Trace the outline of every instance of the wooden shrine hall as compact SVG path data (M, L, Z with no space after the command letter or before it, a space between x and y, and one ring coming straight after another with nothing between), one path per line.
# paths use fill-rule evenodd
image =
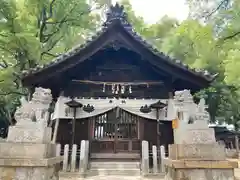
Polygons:
M203 88L208 87L213 79L212 75L205 71L198 71L190 68L179 60L173 59L154 48L137 33L127 19L127 15L124 11L124 7L118 4L110 7L106 15L106 20L103 24L101 30L85 43L73 48L68 52L54 59L51 63L24 73L22 80L24 86L32 90L36 87L51 88L55 107L51 117L53 122L54 133L53 138L57 143L66 144L80 144L81 140L89 140L90 144L90 153L96 154L99 153L126 154L133 153L140 154L141 150L141 140L147 140L152 145L167 145L173 143L173 131L171 122L174 117L168 109L168 101L173 98L173 93L178 90L190 89L193 94Z

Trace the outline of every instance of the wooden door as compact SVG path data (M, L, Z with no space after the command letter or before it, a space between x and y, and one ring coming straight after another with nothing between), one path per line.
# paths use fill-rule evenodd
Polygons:
M137 117L123 110L121 108L117 114L117 109L115 109L110 111L99 116L94 117L91 122L91 127L93 131L92 136L91 151L95 153L110 153L127 152L140 151L140 141L138 138L138 121Z

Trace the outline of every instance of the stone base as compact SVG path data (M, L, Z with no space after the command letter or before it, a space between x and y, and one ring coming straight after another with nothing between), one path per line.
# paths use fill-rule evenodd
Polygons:
M58 178L58 172L57 165L61 162L63 158L61 157L53 157L55 158L41 159L0 159L0 180L52 180L57 180Z
M23 126L15 126L9 127L7 142L11 142L28 143L42 144L40 143L50 143L51 141L51 137L52 129L48 127L43 127L36 124L37 125L27 126L29 127Z
M165 180L181 180L179 179L186 180L234 180L234 168L238 168L238 163L236 162L224 161L195 161L175 160L165 159L164 162L166 166L166 171Z
M31 158L36 159L40 159L54 157L56 154L56 145L54 144L41 144L23 143L16 143L0 142L0 159L3 158L18 158L27 159Z
M206 127L208 128L201 127L201 124L198 125L194 124L181 125L184 127L174 129L174 143L177 144L211 144L216 143L215 134L214 130L215 129Z
M213 169L215 170L209 169L196 169L190 170L180 169L174 170L170 168L167 171L167 172L164 179L167 180L235 180L234 174L234 170L232 169Z
M175 144L169 145L169 159L176 160L183 160L181 159L188 160L210 160L208 159L215 160L226 160L225 149L225 147L216 143L214 144Z

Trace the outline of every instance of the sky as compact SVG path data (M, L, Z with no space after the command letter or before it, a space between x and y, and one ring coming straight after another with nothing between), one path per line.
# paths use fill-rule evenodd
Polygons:
M142 16L147 23L154 23L159 20L159 19L165 15L176 18L181 21L187 18L188 14L188 7L185 3L185 0L129 0L132 5L134 10L137 15ZM121 1L119 0L112 0L113 5L114 4L118 1Z

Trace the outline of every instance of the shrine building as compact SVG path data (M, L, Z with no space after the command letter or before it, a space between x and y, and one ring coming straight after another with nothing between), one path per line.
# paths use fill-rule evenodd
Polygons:
M84 43L59 56L50 63L42 67L38 67L23 74L22 81L23 85L31 90L37 87L47 88L51 89L54 100L55 107L51 117L53 123L50 123L54 128L53 139L56 143L67 144L80 144L81 140L89 140L90 148L90 155L97 157L103 154L118 155L126 158L129 154L133 157L140 157L142 140L147 140L150 145L167 145L173 143L173 137L172 120L177 117L169 111L169 102L173 97L175 91L187 89L194 93L204 88L208 87L214 78L209 72L192 69L178 60L171 58L158 50L137 33L127 19L127 15L122 6L116 4L115 6L111 6L106 16L106 20L99 31L92 37Z

